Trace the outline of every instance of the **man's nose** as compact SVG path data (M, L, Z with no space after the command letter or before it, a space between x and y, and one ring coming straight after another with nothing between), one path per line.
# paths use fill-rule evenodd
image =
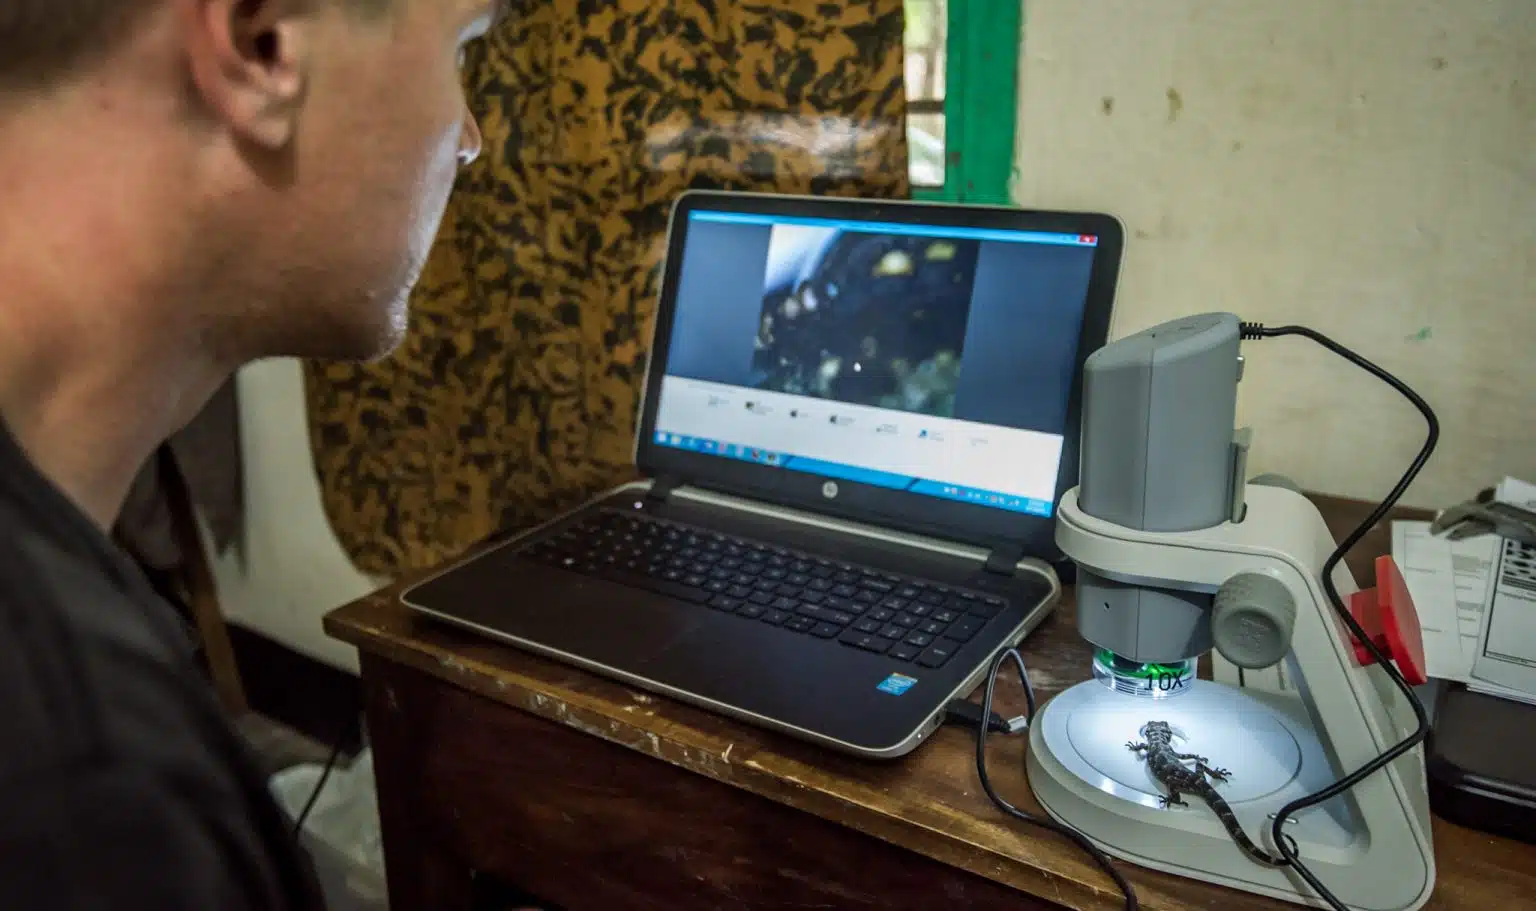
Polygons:
M464 117L464 123L461 135L459 154L459 162L461 167L467 167L477 160L483 149L483 137L475 117L466 107Z

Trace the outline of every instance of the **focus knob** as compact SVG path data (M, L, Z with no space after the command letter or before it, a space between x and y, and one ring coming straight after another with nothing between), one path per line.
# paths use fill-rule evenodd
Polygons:
M1258 573L1241 573L1227 580L1215 595L1212 614L1213 643L1218 652L1234 665L1246 669L1258 669L1272 666L1284 658L1290 648L1296 613L1296 602L1287 586L1274 577Z

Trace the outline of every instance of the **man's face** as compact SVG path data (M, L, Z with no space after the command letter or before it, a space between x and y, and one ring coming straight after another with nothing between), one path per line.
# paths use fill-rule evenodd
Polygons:
M263 211L244 233L266 250L251 259L272 273L252 281L270 296L244 317L262 322L246 340L253 356L288 355L369 360L392 351L406 332L408 297L425 264L459 169L479 155L482 139L464 98L459 68L464 46L488 29L494 9L490 0L394 0L395 9L373 17L344 9L344 0L332 0L312 23L307 80L295 137L279 175L261 177Z

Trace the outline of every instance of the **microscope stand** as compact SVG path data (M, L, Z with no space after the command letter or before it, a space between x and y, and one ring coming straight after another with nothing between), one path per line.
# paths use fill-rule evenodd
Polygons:
M1376 756L1413 730L1412 709L1379 667L1358 662L1348 631L1335 615L1320 584L1320 570L1335 543L1312 502L1288 489L1248 486L1246 520L1185 533L1146 533L1107 523L1082 513L1073 490L1062 501L1057 542L1073 560L1107 577L1128 583L1213 592L1238 573L1262 573L1284 582L1297 606L1290 654L1285 661L1294 690L1279 694L1196 679L1164 697L1125 694L1092 680L1065 691L1043 708L1031 728L1028 773L1033 789L1050 816L1084 833L1107 852L1136 864L1303 904L1322 904L1294 871L1259 864L1241 852L1210 809L1196 797L1186 796L1187 806L1165 808L1145 761L1128 747L1148 721L1166 721L1175 729L1175 747L1230 771L1230 781L1216 786L1249 838L1274 855L1269 829L1274 813L1285 803L1323 788ZM1309 869L1350 908L1398 911L1421 908L1434 889L1434 864L1422 749L1410 752L1338 798L1296 814L1286 830ZM1357 588L1341 566L1334 579L1346 600Z

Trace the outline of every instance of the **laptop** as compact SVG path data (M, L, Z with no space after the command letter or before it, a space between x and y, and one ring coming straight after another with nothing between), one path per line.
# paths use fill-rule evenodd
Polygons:
M689 191L674 205L635 453L642 480L617 488L554 521L476 554L402 593L412 610L549 658L849 754L882 760L905 755L941 725L946 704L973 691L998 649L1016 643L1047 616L1059 596L1052 525L1055 505L1076 480L1081 367L1105 340L1122 248L1122 227L1109 215L938 204Z

